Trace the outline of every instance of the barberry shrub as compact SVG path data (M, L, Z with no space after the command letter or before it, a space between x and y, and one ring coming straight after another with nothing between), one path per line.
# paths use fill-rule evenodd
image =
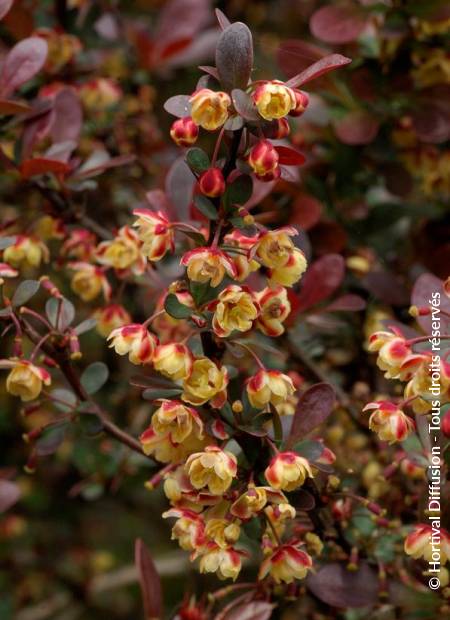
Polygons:
M303 89L309 82L352 62L340 54L327 55L286 81L271 74L254 80L252 33L243 22L232 23L217 10L220 31L215 48L215 66L203 66L195 91L170 97L163 106L174 119L167 133L180 152L167 175L166 190L150 190L144 200L129 205L118 227L96 218L95 205L85 207L98 175L133 164L135 156L121 152L114 156L79 145L84 122L107 126L110 115L119 110L123 93L118 81L96 77L86 81L43 79L68 74L82 47L77 37L55 30L40 29L11 48L5 56L0 75L0 111L5 117L5 144L0 156L11 180L27 187L30 209L1 221L2 357L6 392L21 401L25 420L39 419L23 434L29 454L23 465L28 474L53 465L48 455L64 453L68 436L75 445L88 437L91 451L118 453L111 461L115 482L124 475L144 471L149 512L159 490L165 494L161 518L170 521L171 535L200 573L229 582L223 587L212 580L186 592L173 617L262 620L305 609L311 618L327 609L373 609L375 614L401 607L402 589L420 590L428 577L424 563L433 558L432 533L438 529L441 547L440 589L427 603L433 611L446 611L450 538L446 529L410 516L406 504L390 515L382 505L386 484L400 473L409 479L412 494L422 492L431 451L425 430L434 407L429 401L433 356L428 347L433 290L445 301L450 286L436 279L412 299L411 314L420 318L425 335L405 333L412 328L388 323L372 331L368 344L386 378L406 383L404 396L381 396L355 412L348 396L287 336L290 325L337 288L327 280L336 268L336 256L323 257L308 269L310 249L302 230L292 224L269 229L255 209L280 181L290 182L306 156L289 142L292 121L308 110L309 96ZM347 411L362 433L355 441L377 442L393 459L383 471L377 460L366 462L361 482L356 478L351 456L335 469L340 428L325 430L323 424L334 410L340 421ZM146 618L162 618L171 601L160 582L151 551L137 538L135 552ZM445 409L450 401L450 369L444 357L439 360L440 400ZM5 477L0 483L3 508L18 502L20 489ZM361 298L349 295L335 301L336 311L361 307ZM297 361L319 382L305 386ZM101 336L102 348L91 347L93 329ZM100 465L92 481L113 475ZM442 434L450 435L447 412L442 418ZM157 542L150 531L144 536L152 551ZM407 573L408 555L419 562ZM125 417L116 412L132 403ZM121 394L119 408L110 393ZM146 113L144 91L138 102ZM135 404L138 391L145 406ZM84 490L95 495L95 484ZM124 171L118 184L127 183ZM133 467L122 464L133 457Z

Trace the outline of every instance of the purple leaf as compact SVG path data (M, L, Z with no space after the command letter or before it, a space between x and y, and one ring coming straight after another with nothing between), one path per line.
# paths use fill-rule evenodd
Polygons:
M82 109L78 97L72 88L63 88L56 96L54 102L54 114L50 132L52 139L55 143L70 141L77 143L80 135L82 124Z
M252 601L250 602L240 604L234 607L227 613L223 616L223 620L269 620L272 615L274 605L270 603L262 601Z
M352 608L365 607L369 607L377 603L378 597L378 581L376 573L371 569L367 563L361 562L357 571L349 571L344 565L337 563L329 564L321 568L314 574L310 574L307 579L306 584L309 590L322 601L333 607L348 607Z
M334 123L335 132L340 141L349 145L355 145L370 144L377 136L379 128L379 121L365 110L357 110L347 113L345 116Z
M14 46L7 55L3 65L0 80L0 93L5 96L10 94L23 84L32 78L41 70L45 63L47 56L48 49L47 44L42 38L36 37L30 37L21 41Z
M306 69L289 80L286 85L292 88L296 88L331 71L344 66L352 62L351 59L339 54L331 54L319 60Z
M224 30L231 25L231 23L225 15L220 9L215 9L215 14L219 24L223 31Z
M162 618L163 609L162 600L162 591L161 582L152 558L147 548L141 539L137 539L135 543L135 561L138 572L145 616L147 620Z
M341 283L344 277L345 271L345 262L342 256L338 254L327 254L313 263L304 276L302 287L298 296L298 304L295 309L296 312L301 312L322 301L334 293Z
M327 51L313 44L301 40L291 39L282 42L277 51L277 61L280 68L285 74L287 78L291 78L318 60L327 55Z
M411 298L411 304L419 307L432 307L433 294L440 293L440 310L450 313L450 300L445 293L442 281L431 273L424 273L416 281L413 288ZM417 321L423 330L427 333L431 333L432 329L432 316L426 316L418 317ZM450 317L443 314L437 314L440 318L442 334L450 332Z
M233 89L231 94L234 107L240 116L241 116L246 120L255 121L262 120L253 101L249 94L244 91L240 89Z
M388 271L373 271L363 278L363 283L367 290L378 299L387 304L398 306L404 305L408 303L408 292L400 277Z
M315 37L327 43L334 44L342 44L351 42L356 40L366 26L366 19L363 13L356 7L327 5L314 12L310 20L310 30Z
M20 487L15 483L7 480L2 479L0 482L0 513L5 512L11 508L19 499L21 495Z
M250 31L246 25L240 22L235 22L224 30L221 34L217 43L216 54L216 65L223 87L228 91L238 88L246 88L250 78L253 65L253 49L252 36Z
M286 443L286 447L292 448L293 446L326 420L331 413L335 402L335 394L333 388L328 383L319 383L312 386L301 395L292 422L290 433Z
M450 122L449 101L448 91L436 92L436 100L425 98L421 101L418 109L413 111L412 118L414 128L420 140L432 143L440 143L449 140L450 136Z
M354 294L344 294L336 299L324 309L321 309L321 312L352 311L359 311L365 309L366 303L364 299L358 295Z
M168 113L181 118L185 117L190 115L191 111L191 107L189 101L189 96L185 95L179 95L169 98L164 104L164 108Z
M9 11L11 8L14 1L15 0L0 0L0 19L1 19L6 16Z
M154 34L154 39L159 50L165 48L170 43L184 39L191 39L207 25L211 18L211 10L209 0L170 0L164 4L159 14L158 22Z
M166 184L166 193L176 212L176 219L180 221L187 221L190 219L189 214L189 207L192 201L192 196L195 183L195 178L192 172L188 166L184 158L178 158L172 165L166 177L165 186Z
M217 70L216 67L203 65L198 67L200 70L211 76L215 79L219 81L219 75Z

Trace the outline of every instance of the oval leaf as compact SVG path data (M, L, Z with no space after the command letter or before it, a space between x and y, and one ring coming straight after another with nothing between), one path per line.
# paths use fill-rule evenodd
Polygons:
M185 95L179 95L169 98L164 104L164 109L170 114L177 117L182 118L190 115L191 111L191 106L189 102L189 96Z
M254 104L252 99L249 94L244 91L240 89L233 89L231 94L234 107L240 116L249 121L260 121L262 120L255 105Z
M297 297L296 312L301 312L322 301L331 295L340 285L343 279L345 272L345 263L343 257L338 254L329 254L315 261L308 270L303 278L301 290Z
M348 43L357 39L365 27L366 21L364 14L356 7L327 5L314 12L310 20L310 30L315 37L327 43L336 44L341 44Z
M279 156L279 165L295 166L302 165L306 160L305 156L301 153L291 148L282 146L274 146Z
M157 389L150 388L143 391L142 396L145 400L152 401L162 399L169 399L173 397L179 396L182 390L179 388Z
M33 77L41 70L45 63L48 50L47 44L41 37L29 37L16 44L9 52L4 62L0 79L0 91L2 95L8 95Z
M268 602L260 601L253 601L241 604L232 608L229 612L222 616L222 620L268 620L271 618L274 607L274 605Z
M12 298L11 302L13 306L20 306L26 303L38 291L40 286L40 282L35 280L25 280L20 283L15 292Z
M198 148L190 148L186 154L186 161L191 170L195 172L202 172L209 168L210 162L208 155L202 149Z
M202 195L196 195L194 198L194 204L197 210L199 211L206 217L210 220L218 220L218 213L216 208L212 202L206 197ZM179 318L185 318L184 316Z
M102 362L94 362L84 370L80 380L83 387L88 394L94 394L106 383L109 373L108 367Z
M292 88L296 88L331 71L342 67L352 62L351 59L339 54L332 54L322 58L289 80L286 85Z
M75 307L70 301L64 298L60 300L53 297L47 300L45 308L47 317L52 325L53 326L63 331L71 324L75 316ZM58 314L59 316L59 321L57 326ZM60 305L61 305L61 309L59 310Z
M336 563L329 564L321 568L314 574L310 574L307 579L306 584L309 590L322 601L333 607L351 608L372 606L377 602L378 596L378 580L375 572L371 569L367 563L361 562L357 571L349 571L344 565Z
M167 313L174 318L179 319L185 319L189 318L192 314L192 308L185 305L180 302L175 294L169 294L166 298L164 303L164 307Z
M337 137L345 144L352 145L370 144L377 136L379 128L379 123L377 119L364 110L356 110L350 112L334 123L334 126Z
M20 165L20 171L24 180L34 176L50 173L59 174L66 174L70 169L69 165L63 162L43 157L37 157L32 159L26 160Z
M230 91L236 88L246 88L251 76L251 72L253 65L253 45L251 32L246 25L240 22L236 22L226 28L221 34L217 43L216 54L216 65L220 78L222 84L226 90Z
M6 16L12 6L14 0L0 0L0 19L1 19Z
M145 616L146 620L156 620L162 617L163 610L162 609L162 589L161 582L152 558L147 548L141 539L137 539L135 545L135 561L138 572Z
M1 479L0 482L0 513L5 512L15 504L19 500L21 493L19 486L13 482L6 480Z
M332 411L335 401L335 393L331 385L324 383L320 383L312 386L301 395L292 422L290 433L286 443L289 448L293 446L326 420Z
M441 324L441 333L446 333L450 332L450 317L442 312L450 313L450 300L447 296L444 290L442 281L431 273L424 273L416 281L413 288L411 298L411 304L419 307L432 307L431 301L436 298L436 293L440 293L440 311L439 315ZM430 315L428 316L421 316L416 319L419 324L426 333L431 333L433 317Z

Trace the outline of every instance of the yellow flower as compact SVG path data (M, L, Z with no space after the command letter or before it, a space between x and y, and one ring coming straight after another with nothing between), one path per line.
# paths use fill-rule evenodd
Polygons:
M212 287L218 286L226 275L234 278L237 274L236 267L232 260L226 253L214 248L202 247L190 251L183 255L181 260L181 264L187 267L187 274L189 279L196 282L205 283L209 282Z
M173 253L174 249L174 232L169 221L162 211L154 212L149 209L144 208L134 209L133 214L139 217L133 225L138 228L138 236L142 243L142 252L149 261L160 261L168 251Z
M286 265L294 251L295 247L290 237L297 234L296 229L291 227L285 227L280 229L267 231L261 234L256 245L256 255L264 266L270 268L279 268Z
M415 559L423 558L427 562L433 561L433 554L436 548L439 548L440 554L440 562L443 566L450 557L450 535L445 529L441 529L435 532L431 526L426 524L417 524L413 531L409 533L405 540L404 547L405 553Z
M118 103L122 96L122 91L116 82L109 78L98 77L100 78L94 78L81 85L78 92L83 105L90 111L95 112L101 112Z
M6 248L3 253L3 260L14 267L26 266L37 267L43 262L48 262L49 258L49 251L45 244L39 240L34 238L22 235L17 235L14 244Z
M219 368L211 360L206 357L200 357L194 360L191 375L183 382L183 388L182 399L191 404L196 405L201 405L213 399L213 405L218 397L225 392L228 382L228 374L225 367Z
M131 317L124 307L119 304L111 304L109 305L98 309L93 313L93 317L97 320L96 328L98 333L102 336L106 338L113 330L131 323Z
M288 451L278 453L271 461L265 472L265 476L270 485L275 489L279 489L287 491L291 491L303 485L307 477L313 477L312 471L308 461L294 452Z
M279 405L285 402L288 398L294 394L295 388L291 378L287 375L275 370L271 370L261 369L247 382L247 392L250 403L254 408L260 409L264 407L269 403L275 406Z
M253 322L258 315L258 305L249 290L236 285L230 285L223 290L219 295L217 301L210 305L210 309L214 309L214 314L212 324L215 334L221 337L225 337L230 335L235 330L243 332L250 330Z
M71 280L71 288L82 300L87 302L92 300L98 296L102 291L106 299L110 299L111 290L102 268L83 262L74 262L68 266L76 271Z
M247 255L240 252L232 255L232 260L236 268L236 272L234 279L240 282L245 281L251 272L256 271L260 268L260 264L253 259L249 259ZM242 232L236 229L224 237L224 244L235 247L240 250L248 252L250 251L258 240L258 236L251 237L247 237L241 233Z
M235 581L241 569L241 554L232 548L222 549L215 545L211 545L208 551L201 556L199 570L200 568L200 573L216 573L218 578L222 580L229 578L233 579Z
M290 584L296 579L302 579L306 577L307 573L312 567L312 560L308 553L299 549L292 545L284 545L275 549L271 555L265 559L260 568L258 579L263 579L269 574L277 584L282 582Z
M113 330L108 337L111 342L110 347L113 347L118 355L124 355L128 354L130 362L136 365L143 364L147 364L151 362L153 358L155 350L158 344L158 340L156 336L147 330L147 328L140 324L131 324Z
M21 400L25 402L33 400L38 397L41 392L43 384L47 386L51 384L51 378L49 373L44 369L35 365L31 362L27 360L19 360L12 359L8 360L0 360L0 368L12 368L6 380L6 388L7 392L15 396L19 396Z
M232 505L230 511L233 515L238 517L241 519L248 519L253 517L259 513L263 509L267 502L267 493L265 487L256 487L252 484L249 484L247 491L238 498Z
M187 379L192 370L193 362L193 355L186 345L174 343L170 343L163 345L159 345L156 349L153 360L154 368L163 375L170 378L175 381Z
M399 441L403 441L414 429L414 422L402 411L393 403L387 401L371 402L364 407L363 411L373 410L369 420L369 428L377 434L380 440L389 442L391 444Z
M145 269L145 260L141 248L141 243L136 232L127 226L123 226L119 231L115 238L111 241L105 241L100 243L96 250L96 259L101 264L109 266L119 270L132 269L133 272L138 275L143 273Z
M279 336L284 332L283 322L288 316L291 310L291 306L288 298L286 289L280 285L274 288L267 287L255 295L260 307L260 313L257 320L256 325L265 335L274 337Z
M285 265L268 270L269 282L285 286L290 287L297 283L307 267L307 261L302 251L296 247L294 249Z
M259 85L255 90L252 96L254 102L261 116L268 121L281 118L287 115L290 111L296 107L296 99L294 91L279 81L270 81Z
M174 517L178 517L172 529L172 540L177 540L181 548L187 551L198 551L205 545L205 537L204 532L205 528L202 516L190 510L184 509L171 509L162 514L163 518Z
M194 123L209 131L213 131L222 126L226 121L228 117L228 109L231 104L231 100L228 94L224 92L217 92L204 88L197 91L190 97L191 111L191 116Z
M222 518L212 518L206 521L205 536L222 549L228 548L230 544L234 544L239 538L240 534L240 527L238 523L229 521L229 520Z
M140 441L145 454L154 454L157 460L163 462L178 462L190 454L204 447L203 422L195 409L186 406L179 401L164 400L159 408L154 412L150 427L140 435Z
M230 452L222 450L215 446L207 446L203 452L191 454L187 460L185 467L192 485L196 489L207 489L213 495L223 495L230 486L237 473L237 461L235 456Z

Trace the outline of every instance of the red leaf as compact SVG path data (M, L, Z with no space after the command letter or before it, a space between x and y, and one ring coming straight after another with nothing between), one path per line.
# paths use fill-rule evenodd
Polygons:
M343 44L356 40L366 26L366 20L364 14L356 7L327 5L314 12L310 20L310 30L315 37L327 43L336 44Z
M5 512L15 504L19 500L21 493L19 486L13 482L6 480L2 479L0 482L0 513Z
M30 111L31 108L26 104L6 99L0 99L0 115L14 115L24 113Z
M192 37L184 37L186 38L179 39L171 42L166 46L160 50L159 57L162 60L167 60L171 57L179 53L187 48L192 42Z
M327 51L315 45L296 39L291 39L282 42L276 52L278 65L287 77L291 78L309 67L311 63L315 62L327 55Z
M65 174L70 170L70 166L63 162L42 157L32 158L34 159L25 160L20 166L20 171L24 180L34 176L48 173L61 174Z
M303 278L303 282L302 287L298 296L298 305L297 312L301 312L324 300L332 294L340 285L344 277L345 271L345 263L343 257L337 254L329 254L322 257L312 264Z
M83 169L71 176L74 179L84 179L93 177L97 176L107 170L113 168L129 164L136 160L136 156L131 154L129 155L123 155L115 157L110 158L106 160L100 164L92 167Z
M81 131L82 123L82 109L77 95L72 88L63 88L56 96L54 100L54 110L50 133L54 143L69 141L73 141L77 143Z
M320 311L323 312L348 311L358 311L362 310L366 307L366 303L364 299L358 295L354 294L346 294L339 297L335 300L329 305L325 308Z
M359 567L357 571L349 571L344 565L336 563L326 565L322 567L314 574L309 575L306 583L309 590L323 602L333 607L347 608L369 607L375 604L378 598L378 581L376 573L364 562L360 562Z
M293 418L289 436L286 442L286 447L291 448L298 442L326 420L331 413L335 402L335 393L331 385L324 383L319 383L312 386L301 395Z
M279 164L282 165L294 166L301 165L305 162L306 158L303 154L295 150L288 147L282 146L275 146L276 151L278 152L279 158Z
M419 139L425 142L436 143L440 143L449 140L450 136L450 121L449 102L448 91L446 98L440 97L440 93L436 93L437 97L436 100L424 99L420 104L420 108L414 111L412 115L413 125Z
M436 293L440 293L440 310L450 313L450 300L445 293L442 280L430 273L424 273L416 281L413 288L411 298L411 304L420 307L428 307L432 306L431 301L436 297ZM419 324L426 333L431 333L432 316L423 316L416 319ZM450 332L450 317L439 314L441 325L441 334Z
M376 138L379 128L379 123L377 119L367 112L363 110L357 110L350 112L334 123L335 131L337 136L344 144L353 145L370 144Z
M47 44L42 38L36 37L30 37L21 41L14 46L7 55L2 68L2 72L0 78L0 93L3 95L8 95L33 77L41 70L45 63L48 51Z
M296 88L331 71L349 64L353 60L339 54L331 54L319 60L306 69L289 80L286 85L292 88Z
M12 5L14 0L0 0L0 19L2 19L9 11Z
M317 223L309 233L310 240L316 254L322 256L327 255L331 253L336 254L341 253L345 248L347 241L347 233L343 227L337 222L326 220L322 220Z
M143 602L144 611L146 620L156 620L162 617L163 610L162 607L162 591L161 582L152 558L147 548L141 539L137 539L135 543L135 561L138 572Z
M226 30L224 29L231 25L231 23L225 15L220 9L215 9L215 14L219 24L222 30Z
M321 203L312 195L305 193L297 194L289 221L290 224L295 224L299 226L304 230L308 230L314 226L319 221L323 208Z

